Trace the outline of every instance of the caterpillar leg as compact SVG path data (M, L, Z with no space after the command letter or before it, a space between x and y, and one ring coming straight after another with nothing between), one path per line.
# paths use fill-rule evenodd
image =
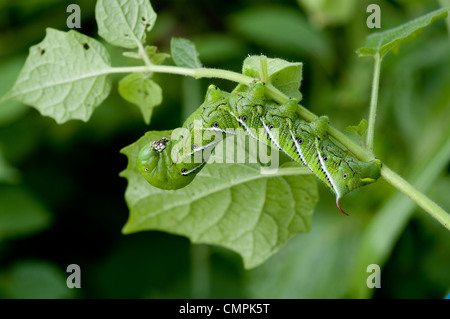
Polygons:
M310 123L309 126L310 129L310 133L316 136L319 140L324 139L326 138L328 127L328 123L329 121L327 116L321 116L316 120Z
M228 134L233 134L233 129L239 126L235 119L229 114L230 108L229 103L230 95L229 93L222 91L214 85L210 85L208 89L204 103L199 108L196 112L199 112L199 118L201 119L203 127L207 129ZM189 124L188 119L185 123L185 127Z
M238 127L243 129L249 136L255 139L258 139L258 131L263 128L260 119L263 114L266 102L266 98L264 92L264 84L261 82L256 82L253 86L244 90L236 90L231 93L229 103L229 115L238 123Z
M261 81L257 81L249 90L247 94L247 99L253 103L251 104L259 104L263 105L266 100L265 94L264 83Z

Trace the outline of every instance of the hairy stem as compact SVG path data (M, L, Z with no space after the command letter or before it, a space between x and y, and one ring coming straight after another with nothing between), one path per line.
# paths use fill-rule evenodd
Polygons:
M382 175L385 180L408 196L409 197L433 217L445 227L450 231L450 215L443 209L428 197L406 181L402 177L385 165L383 165L381 172Z
M137 41L137 42L139 53L142 59L147 67L151 67L152 64L146 51L143 45L140 41Z
M266 56L261 56L261 61L260 59L261 67L261 72L262 80L264 83L268 83L269 81L268 71L267 66L267 60Z
M354 270L353 282L350 290L351 298L369 298L373 290L363 284L368 276L366 270L368 264L377 264L381 267L385 264L397 240L409 221L411 215L416 209L415 203L406 196L400 192L396 192L380 207L368 226L362 234L359 240L359 247L353 268ZM447 165L450 154L450 138L442 145L437 145L437 150L425 158L422 163L416 165L412 171L415 172L409 176L416 188L426 191L430 188L440 173ZM392 180L396 183L405 183L403 179L388 168L384 167L382 173L386 176L393 174ZM444 213L438 208L430 211L442 212L434 218L443 220L442 223L448 225L448 215ZM418 190L412 190L408 192L413 194ZM419 191L417 197L423 196ZM428 202L428 197L423 200ZM398 187L402 190L403 186Z
M220 78L236 82L250 86L254 78L235 72L220 69L202 68L194 69L174 66L158 65L152 65L148 66L128 67L117 67L109 69L106 73L154 72L157 73L166 73L190 76L196 78ZM382 175L385 180L408 196L427 212L435 218L449 230L450 218L448 213L447 213L430 199L385 165L383 165L382 171ZM358 158L363 161L368 161L375 158L373 153L354 142L343 133L330 125L327 132L343 145ZM279 103L286 103L289 99L289 97L269 83L265 86L267 96ZM306 120L311 121L315 120L319 117L299 104L298 114ZM378 95L379 69L381 60L379 57L375 64L374 84L372 91ZM372 133L368 131L368 136L372 134L372 146L373 144L373 130L375 119L375 115L369 117L369 130L372 128ZM376 107L377 97L372 96L371 109L370 113L376 113Z
M372 89L370 106L368 126L366 141L366 148L371 152L373 152L374 137L375 129L375 122L377 110L378 95L381 64L382 59L378 53L374 57L375 61L374 66L374 71L372 85Z
M151 72L158 73L163 73L176 74L194 77L195 79L202 78L219 78L241 83L246 85L250 85L254 79L251 77L238 73L226 70L217 69L209 68L202 68L194 69L182 67L163 65L151 65L149 66L125 67L114 67L109 69L104 73L130 73L134 72L141 73Z

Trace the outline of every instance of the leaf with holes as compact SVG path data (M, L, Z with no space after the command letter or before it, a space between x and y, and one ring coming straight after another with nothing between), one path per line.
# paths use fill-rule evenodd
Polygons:
M26 61L16 82L13 87L0 101L17 100L34 107L42 113L55 119L59 124L72 119L88 120L94 110L109 94L111 87L111 82L108 74L111 68L109 54L101 43L94 39L74 31L64 32L48 28L44 40L40 43L31 47Z
M318 199L318 191L314 175L281 176L261 175L259 164L230 164L208 163L192 183L184 188L174 191L168 191L153 187L140 174L135 163L139 150L150 141L160 139L170 133L166 132L149 132L136 142L126 147L122 151L128 158L128 168L120 174L128 180L128 186L125 195L130 212L130 216L123 230L124 234L147 230L158 230L189 237L193 243L204 243L223 246L238 252L242 257L246 268L256 267L272 255L290 238L297 233L306 232L310 229L313 211Z
M162 101L162 91L159 85L142 73L133 73L122 79L119 83L119 92L122 97L128 101L138 106L142 113L145 123L149 124L154 107L160 105Z
M152 29L155 23L157 16L148 0L138 0L134 1L118 0L98 0L96 6L95 12L99 35L111 44L130 49L138 47L138 43L144 43L146 38L146 33Z

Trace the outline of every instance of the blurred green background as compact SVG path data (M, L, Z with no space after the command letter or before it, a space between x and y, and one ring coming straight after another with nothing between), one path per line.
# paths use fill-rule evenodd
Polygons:
M114 77L115 88L109 98L97 109L89 122L71 121L61 126L30 107L13 102L0 105L0 298L425 298L444 298L450 291L450 235L444 228L383 180L348 195L341 204L350 215L346 217L336 211L333 194L320 185L321 200L316 210L310 233L297 235L264 264L250 271L245 271L237 254L219 247L190 244L188 239L160 232L145 232L123 236L120 231L129 214L123 195L127 181L117 175L128 164L119 149L135 141L147 131L176 128L200 104L210 80L195 80L175 75L154 75L163 90L164 103L155 109L150 125L146 127L137 107L122 100L117 93L118 76ZM327 114L334 126L343 130L349 125L356 125L368 112L373 62L370 58L357 58L355 51L372 31L366 27L367 4L378 3L381 8L381 30L391 28L439 8L445 1L423 0L361 1L357 0L325 1L222 1L152 0L152 4L159 17L148 38L148 43L158 46L161 52L168 52L171 36L190 38L196 45L205 66L239 71L246 56L256 54L304 62L303 104L318 115ZM399 54L388 54L382 65L375 147L375 154L449 211L450 174L448 143L450 139L450 38L445 21L438 21L413 42L401 46ZM0 96L12 86L25 60L29 47L43 39L46 26L66 31L67 7L73 1L81 6L82 19L80 32L98 38L94 14L95 1L20 0L15 2L0 0ZM367 265L374 263L382 266L381 289L366 289ZM81 266L81 289L68 289L66 268L70 263ZM115 67L135 63L123 57L119 49L106 44ZM233 89L234 83L216 80L215 84L227 90Z

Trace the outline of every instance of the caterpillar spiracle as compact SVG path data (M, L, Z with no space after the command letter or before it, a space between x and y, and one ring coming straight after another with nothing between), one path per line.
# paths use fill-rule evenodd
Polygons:
M367 162L360 161L347 150L334 141L327 133L328 118L323 116L312 122L307 122L299 117L296 111L298 102L295 98L281 105L266 98L263 82L256 82L250 89L236 89L231 93L223 91L213 85L209 87L204 101L200 106L183 124L183 129L190 133L179 135L174 138L167 136L148 144L141 149L137 158L137 167L145 179L152 185L159 188L172 190L181 188L189 184L207 161L210 153L219 142L212 135L202 134L206 131L215 132L225 136L235 129L241 128L250 136L283 151L293 160L309 168L336 196L336 205L341 212L347 214L340 208L339 200L346 194L357 188L376 181L380 176L381 162L377 159ZM196 135L201 137L201 143L195 143ZM200 122L202 127L195 127L194 121ZM194 160L197 155L202 155L200 160Z

